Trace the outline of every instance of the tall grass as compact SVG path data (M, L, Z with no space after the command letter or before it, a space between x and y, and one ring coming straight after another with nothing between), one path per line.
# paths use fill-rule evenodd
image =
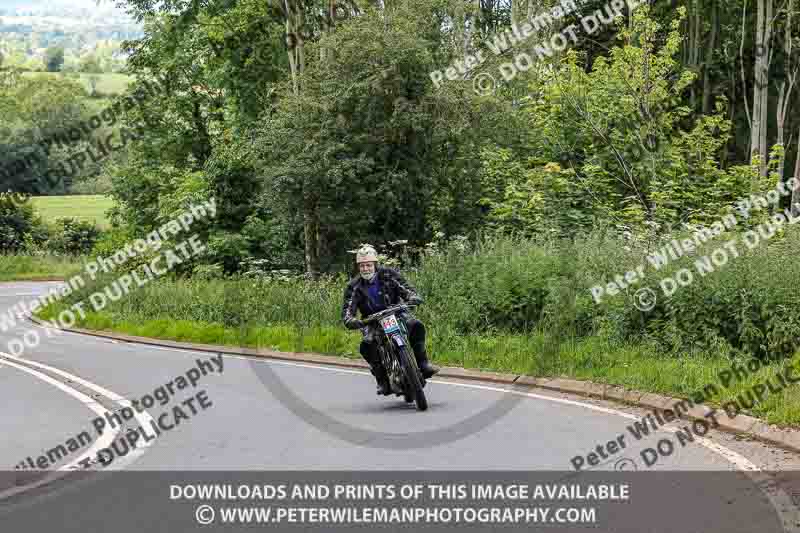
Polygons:
M7 254L0 254L0 281L62 279L76 274L82 269L84 261L83 257L67 256L39 255Z
M800 261L800 231L793 227L786 234L750 251L741 249L738 257L704 276L694 271L695 281L666 298L659 286L661 279L673 277L680 268L695 269L694 262L725 241L709 242L694 254L655 270L644 259L654 246L621 243L608 236L597 235L570 242L535 242L509 238L486 239L470 249L447 248L423 258L417 266L403 271L427 301L417 312L422 320L435 323L438 334L450 337L504 333L526 335L536 331L555 332L580 339L598 336L621 342L652 342L664 353L679 354L696 347L745 356L792 355L800 341L800 319L794 311L800 304ZM162 318L193 321L236 328L250 326L339 327L343 290L348 279L342 276L313 281L294 279L157 280L109 305L103 312L120 319L144 321ZM617 295L606 295L596 304L590 288L604 284L645 263L644 278ZM653 311L644 312L634 307L634 292L649 286L659 298ZM109 277L70 296L71 301L84 298L113 279Z

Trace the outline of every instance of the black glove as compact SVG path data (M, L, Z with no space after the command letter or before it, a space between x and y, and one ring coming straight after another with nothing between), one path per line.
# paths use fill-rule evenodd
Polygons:
M348 320L345 325L347 329L361 329L365 327L365 323L361 320L353 318L353 319Z
M409 298L408 305L417 306L421 305L423 301L419 298L417 297L415 297L410 299Z

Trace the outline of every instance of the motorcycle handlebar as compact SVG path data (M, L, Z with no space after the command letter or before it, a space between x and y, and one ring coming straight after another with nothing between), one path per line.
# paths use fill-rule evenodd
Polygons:
M366 324L373 322L384 316L403 310L407 310L412 307L417 307L417 304L410 304L406 303L393 306L384 310L366 317L363 321Z

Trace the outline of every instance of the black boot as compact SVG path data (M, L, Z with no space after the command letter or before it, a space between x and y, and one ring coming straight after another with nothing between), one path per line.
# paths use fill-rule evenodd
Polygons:
M387 373L381 364L377 364L379 365L371 366L371 372L376 379L377 385L376 394L386 396L392 393Z
M418 346L414 351L418 366L424 378L428 379L440 371L440 368L430 363L428 359L426 350L424 346Z
M387 373L382 364L379 357L377 343L369 342L363 339L360 348L360 352L365 361L369 364L372 375L376 378L377 386L376 393L380 395L387 395L391 394L391 389Z

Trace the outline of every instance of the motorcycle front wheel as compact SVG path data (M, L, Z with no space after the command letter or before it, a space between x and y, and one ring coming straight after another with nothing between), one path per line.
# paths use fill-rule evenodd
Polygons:
M409 398L413 398L419 411L423 411L427 410L428 406L427 400L420 380L420 374L413 356L409 352L406 346L398 347L398 354L400 361L406 380L406 390L404 394L406 401L410 403Z

